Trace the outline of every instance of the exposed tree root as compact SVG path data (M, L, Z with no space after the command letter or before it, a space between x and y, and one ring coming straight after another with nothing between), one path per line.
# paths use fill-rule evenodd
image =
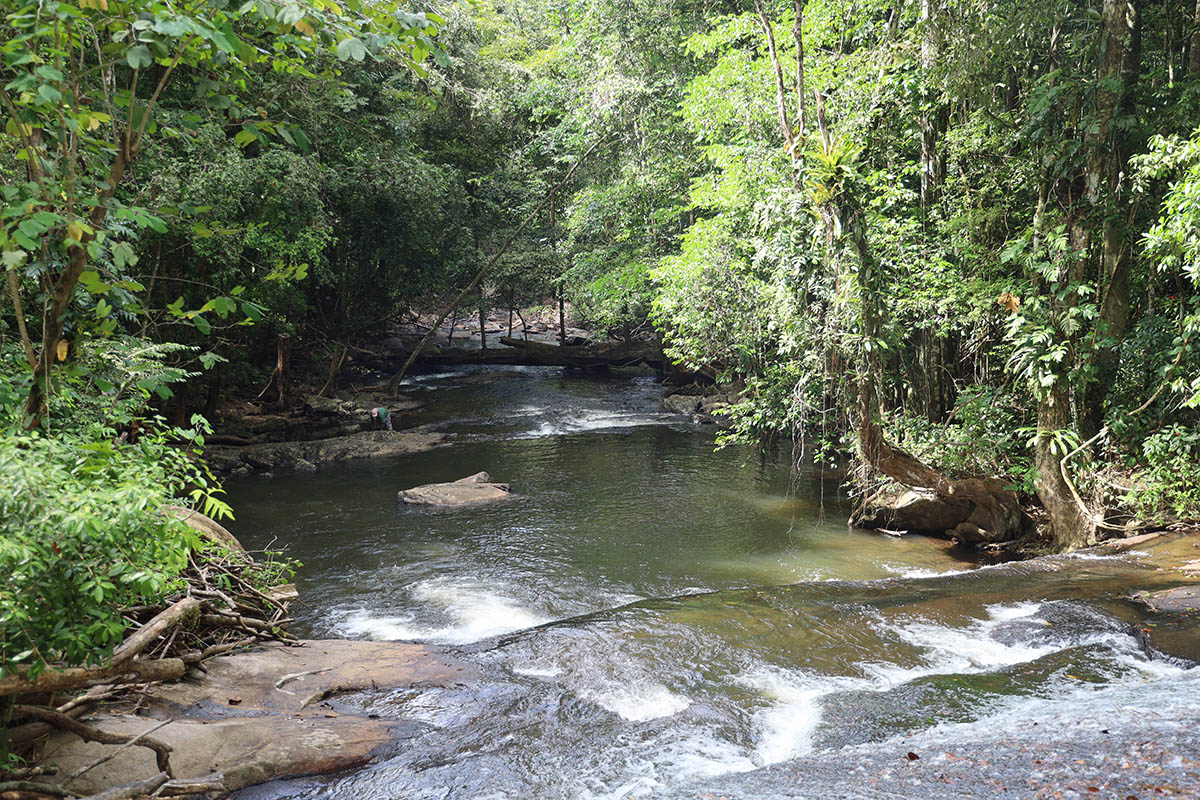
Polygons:
M171 777L171 770L169 757L172 749L169 745L151 737L111 733L86 725L70 716L51 709L34 706L18 705L13 710L15 715L36 719L55 727L69 732L89 741L113 745L125 745L134 742L155 752L157 767Z

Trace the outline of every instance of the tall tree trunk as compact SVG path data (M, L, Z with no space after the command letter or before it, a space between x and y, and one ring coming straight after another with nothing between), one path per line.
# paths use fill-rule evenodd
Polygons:
M67 312L73 299L77 284L88 263L89 258L87 248L95 237L95 233L85 233L80 243L69 248L67 265L54 283L42 322L42 341L33 370L31 389L26 401L23 417L23 427L28 430L38 427L46 410L46 398L50 390L52 365L57 357L59 343L62 337ZM88 220L93 230L100 228L108 212L108 201L114 194L136 149L127 133L122 139L104 187L99 194L98 202L91 212Z
M1129 148L1113 121L1116 116L1134 114L1132 91L1140 75L1141 59L1141 27L1138 0L1107 0L1104 4L1103 50L1097 76L1099 86L1100 120L1085 182L1085 198L1088 204L1102 213L1099 243L1098 283L1102 289L1099 322L1100 343L1093 355L1094 377L1085 389L1080 428L1085 439L1095 435L1103 424L1105 399L1116 375L1122 341L1127 333L1130 309L1130 272L1132 261L1126 242L1129 201L1120 193L1122 177L1128 170ZM1118 88L1107 88L1115 77L1120 81Z
M1039 498L1049 514L1056 549L1067 552L1093 543L1097 527L1080 508L1068 486L1062 472L1061 460L1067 454L1055 448L1051 432L1069 428L1071 423L1069 395L1065 387L1060 385L1053 390L1048 397L1039 403L1037 413L1038 436L1035 444L1036 488Z
M1200 0L1196 0L1195 8L1193 18L1193 24L1189 48L1189 73L1193 75L1200 73Z
M794 0L795 16L793 34L796 45L796 68L795 89L797 97L796 114L796 147L802 147L806 134L806 104L803 31L804 11L806 0Z
M567 338L565 320L565 288L559 287L558 306L559 328L559 338L560 344L565 343Z
M935 107L929 85L931 73L937 64L940 50L940 36L933 10L933 0L922 0L921 7L922 38L921 51L922 82L921 97L922 107L920 119L921 139L921 165L920 198L922 213L927 215L936 201L938 192L944 180L944 162L939 152L939 141L945 121L945 111L940 101Z
M483 298L481 296L479 307L479 315L480 337L481 350L487 350L486 328L485 305Z
M291 351L291 338L289 334L279 334L277 338L277 363L276 368L278 396L278 402L283 406L289 386Z

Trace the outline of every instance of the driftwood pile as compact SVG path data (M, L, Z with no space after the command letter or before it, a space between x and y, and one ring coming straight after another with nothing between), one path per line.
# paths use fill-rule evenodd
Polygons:
M221 774L176 780L170 765L171 746L149 735L168 722L136 736L106 732L80 722L81 717L101 702L135 695L151 683L181 679L190 669L205 671L204 660L265 640L294 641L284 628L290 620L286 604L296 596L293 587L281 586L265 591L259 587L273 585L280 574L277 565L253 561L245 552L212 548L192 556L179 590L159 604L126 608L120 613L130 625L125 639L106 664L56 669L52 666L30 678L25 671L0 679L0 712L8 712L8 749L34 764L42 742L53 729L66 731L87 740L124 747L137 746L153 750L160 773L150 779L112 788L92 796L90 800L128 800L145 797L211 796L225 794ZM46 797L78 798L71 790L71 782L113 756L106 757L52 783L37 780L48 772L36 766L0 773L0 800L31 800ZM59 693L76 693L68 700Z

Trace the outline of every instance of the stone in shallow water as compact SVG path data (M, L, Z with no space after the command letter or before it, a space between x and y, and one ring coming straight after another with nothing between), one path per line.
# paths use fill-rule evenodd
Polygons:
M1200 585L1190 585L1160 591L1144 592L1137 592L1133 594L1133 598L1143 603L1153 611L1161 613L1175 613L1187 611L1200 611Z
M482 472L451 482L424 485L400 491L397 496L401 502L414 505L457 506L489 502L504 499L511 496L508 484L492 482L491 477L487 472Z
M702 397L690 395L675 394L666 397L663 401L664 407L671 412L683 414L691 414L695 413L700 409L703 399Z

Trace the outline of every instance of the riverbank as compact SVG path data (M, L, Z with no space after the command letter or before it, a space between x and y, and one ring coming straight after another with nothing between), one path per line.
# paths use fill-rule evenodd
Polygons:
M420 645L336 640L269 644L211 659L198 671L177 682L156 684L122 697L84 720L89 726L122 736L150 736L170 747L171 780L179 785L204 784L222 794L277 779L334 773L362 766L401 743L413 726L369 712L369 697L407 689L460 686L474 680L474 671L467 665ZM47 740L39 764L55 787L73 778L65 789L78 797L153 780L160 772L154 753L143 748L84 741L72 733L56 732Z

